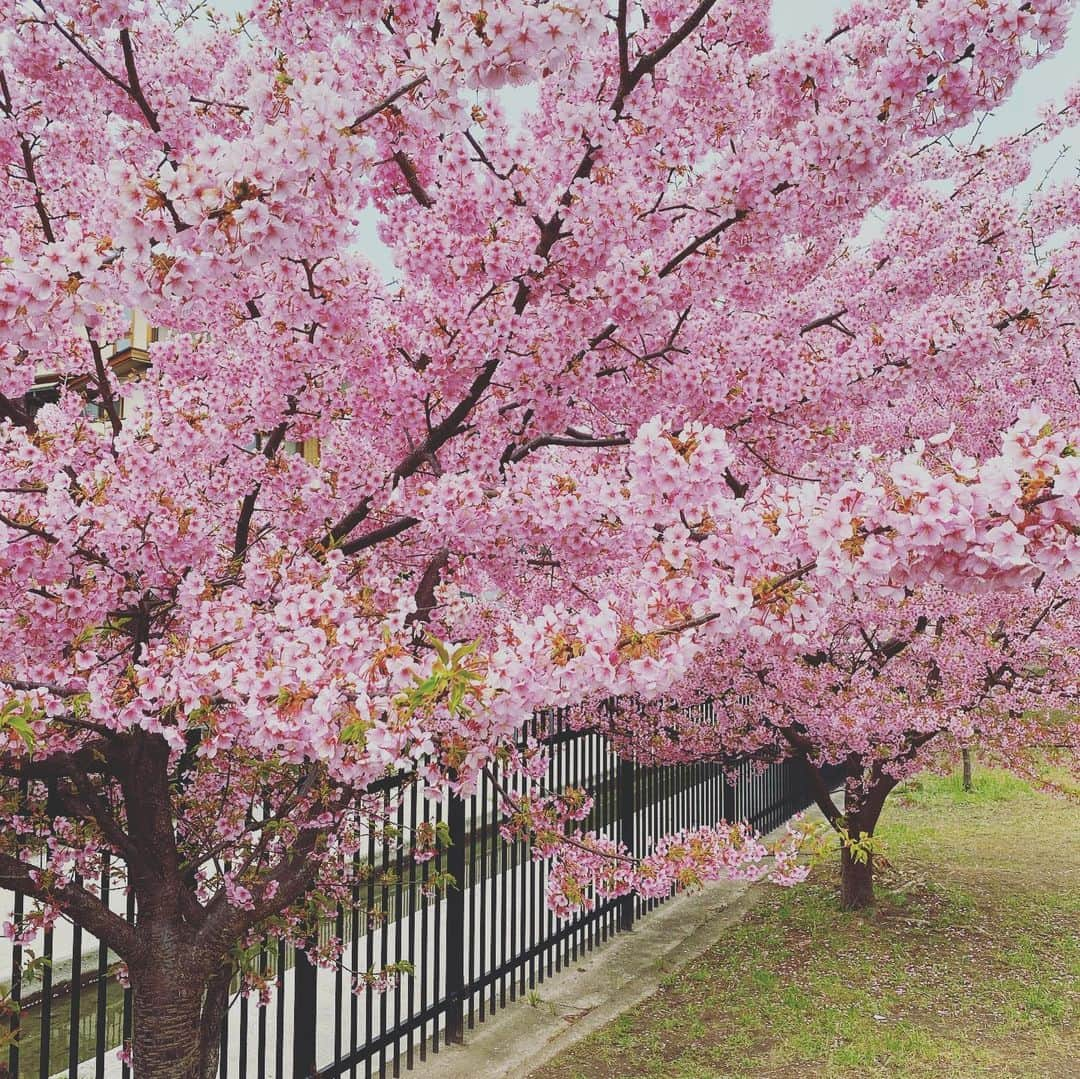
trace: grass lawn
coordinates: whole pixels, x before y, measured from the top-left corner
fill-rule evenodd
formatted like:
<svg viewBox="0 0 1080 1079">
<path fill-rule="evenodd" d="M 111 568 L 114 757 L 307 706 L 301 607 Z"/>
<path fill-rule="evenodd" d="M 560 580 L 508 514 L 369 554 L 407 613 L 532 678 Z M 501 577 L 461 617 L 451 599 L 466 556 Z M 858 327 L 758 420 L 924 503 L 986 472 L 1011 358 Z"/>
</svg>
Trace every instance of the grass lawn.
<svg viewBox="0 0 1080 1079">
<path fill-rule="evenodd" d="M 668 975 L 656 994 L 533 1074 L 533 1079 L 681 1079 L 835 1077 L 1080 1077 L 1080 808 L 1041 794 L 1008 775 L 976 771 L 976 791 L 964 795 L 958 778 L 925 777 L 891 795 L 879 828 L 890 864 L 878 874 L 878 907 L 866 915 L 839 912 L 834 864 L 818 866 L 807 883 L 790 891 L 761 885 L 761 898 L 724 941 L 687 966 Z"/>
</svg>

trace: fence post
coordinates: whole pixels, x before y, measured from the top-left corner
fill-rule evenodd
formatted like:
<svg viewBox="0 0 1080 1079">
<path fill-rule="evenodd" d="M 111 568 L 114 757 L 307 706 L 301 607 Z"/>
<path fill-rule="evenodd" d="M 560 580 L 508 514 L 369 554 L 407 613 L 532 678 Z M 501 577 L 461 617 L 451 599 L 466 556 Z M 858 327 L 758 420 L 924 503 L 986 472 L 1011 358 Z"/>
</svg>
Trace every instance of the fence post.
<svg viewBox="0 0 1080 1079">
<path fill-rule="evenodd" d="M 619 756 L 617 767 L 617 790 L 619 826 L 619 839 L 631 854 L 636 853 L 635 821 L 635 784 L 637 768 L 634 761 Z M 635 917 L 636 897 L 632 893 L 619 899 L 618 912 L 618 931 L 631 930 Z"/>
<path fill-rule="evenodd" d="M 308 1079 L 316 1074 L 317 969 L 304 952 L 296 948 L 294 952 L 293 1054 L 293 1079 Z"/>
<path fill-rule="evenodd" d="M 730 824 L 735 822 L 736 818 L 736 787 L 728 777 L 727 773 L 723 773 L 722 802 L 722 817 L 725 822 Z"/>
<path fill-rule="evenodd" d="M 466 839 L 465 800 L 451 793 L 449 800 L 447 821 L 451 844 L 447 852 L 447 871 L 454 877 L 454 884 L 447 889 L 446 918 L 446 1014 L 445 1039 L 447 1043 L 461 1043 L 464 1039 L 464 1003 L 465 939 Z"/>
</svg>

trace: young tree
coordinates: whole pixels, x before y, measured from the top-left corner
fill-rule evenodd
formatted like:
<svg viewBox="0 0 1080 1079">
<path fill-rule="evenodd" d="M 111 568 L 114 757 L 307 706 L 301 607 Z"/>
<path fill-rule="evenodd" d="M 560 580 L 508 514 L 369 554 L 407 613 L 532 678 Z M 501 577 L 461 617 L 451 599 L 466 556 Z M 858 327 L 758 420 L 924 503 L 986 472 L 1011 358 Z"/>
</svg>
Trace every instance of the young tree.
<svg viewBox="0 0 1080 1079">
<path fill-rule="evenodd" d="M 856 4 L 825 39 L 775 49 L 762 4 L 561 2 L 262 3 L 235 23 L 184 4 L 16 0 L 0 13 L 0 229 L 0 587 L 3 813 L 0 880 L 85 926 L 125 959 L 135 992 L 134 1065 L 144 1079 L 214 1075 L 221 1011 L 242 944 L 269 927 L 305 943 L 322 910 L 349 884 L 350 855 L 379 822 L 364 792 L 390 770 L 406 771 L 434 792 L 466 787 L 533 706 L 591 700 L 603 687 L 653 698 L 680 684 L 713 643 L 761 631 L 783 643 L 790 611 L 812 620 L 855 589 L 939 579 L 1015 588 L 1040 574 L 1075 573 L 1079 517 L 1075 422 L 1025 412 L 974 459 L 867 458 L 842 424 L 894 395 L 896 378 L 938 379 L 942 346 L 914 331 L 931 293 L 955 298 L 954 315 L 995 265 L 996 223 L 975 228 L 976 261 L 941 281 L 910 272 L 931 256 L 913 233 L 888 260 L 849 253 L 869 210 L 894 204 L 972 223 L 917 192 L 935 178 L 964 183 L 978 168 L 943 140 L 1005 96 L 1021 69 L 1060 46 L 1071 5 L 1054 0 Z M 138 385 L 118 381 L 106 356 L 132 308 L 169 330 Z M 955 329 L 958 365 L 1027 329 L 1031 313 L 1009 305 L 994 324 Z M 90 886 L 109 859 L 137 898 L 135 925 L 113 915 Z M 60 379 L 60 402 L 34 411 L 27 393 L 43 371 Z M 516 122 L 505 87 L 529 87 L 528 124 Z M 386 280 L 370 258 L 370 221 L 392 266 Z M 318 439 L 318 461 L 285 454 L 285 443 Z M 850 346 L 849 310 L 857 297 L 866 329 Z M 1020 168 L 1033 137 L 998 157 Z M 1061 289 L 1076 281 L 1075 260 L 1057 272 Z M 87 396 L 101 406 L 103 425 L 83 414 Z M 870 328 L 895 310 L 889 337 Z M 886 429 L 883 450 L 907 446 Z"/>
<path fill-rule="evenodd" d="M 970 792 L 974 790 L 973 773 L 973 752 L 971 746 L 965 746 L 961 748 L 962 770 L 962 787 L 965 792 Z"/>
</svg>

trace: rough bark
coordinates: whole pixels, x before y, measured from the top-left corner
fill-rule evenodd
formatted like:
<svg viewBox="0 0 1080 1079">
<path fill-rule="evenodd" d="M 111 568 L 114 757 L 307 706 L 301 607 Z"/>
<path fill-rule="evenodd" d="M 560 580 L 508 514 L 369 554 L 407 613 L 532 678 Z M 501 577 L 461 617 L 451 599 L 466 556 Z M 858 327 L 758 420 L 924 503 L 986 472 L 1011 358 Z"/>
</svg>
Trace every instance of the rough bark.
<svg viewBox="0 0 1080 1079">
<path fill-rule="evenodd" d="M 963 778 L 962 783 L 964 792 L 969 792 L 973 790 L 972 750 L 965 746 L 962 750 Z"/>
<path fill-rule="evenodd" d="M 180 871 L 180 854 L 175 841 L 175 813 L 170 785 L 169 750 L 162 738 L 137 735 L 125 747 L 125 759 L 119 777 L 124 796 L 128 832 L 138 857 L 127 860 L 128 879 L 137 899 L 137 955 L 128 962 L 133 992 L 133 1073 L 141 1079 L 217 1079 L 221 1023 L 227 1003 L 231 969 L 225 958 L 240 932 L 229 924 L 211 937 L 204 932 L 206 913 Z"/>
<path fill-rule="evenodd" d="M 813 798 L 833 828 L 857 839 L 863 832 L 872 836 L 884 799 L 892 785 L 892 781 L 880 780 L 867 794 L 861 790 L 860 783 L 862 768 L 860 761 L 851 761 L 852 772 L 845 781 L 845 801 L 843 814 L 837 807 L 818 767 L 804 757 Z M 846 910 L 863 909 L 873 904 L 873 859 L 869 854 L 865 863 L 856 861 L 848 847 L 842 845 L 840 883 L 841 907 Z"/>
<path fill-rule="evenodd" d="M 228 967 L 208 968 L 177 949 L 166 949 L 131 975 L 134 994 L 133 1036 L 133 1073 L 141 1079 L 217 1079 L 221 1021 L 227 1004 L 230 975 Z"/>
</svg>

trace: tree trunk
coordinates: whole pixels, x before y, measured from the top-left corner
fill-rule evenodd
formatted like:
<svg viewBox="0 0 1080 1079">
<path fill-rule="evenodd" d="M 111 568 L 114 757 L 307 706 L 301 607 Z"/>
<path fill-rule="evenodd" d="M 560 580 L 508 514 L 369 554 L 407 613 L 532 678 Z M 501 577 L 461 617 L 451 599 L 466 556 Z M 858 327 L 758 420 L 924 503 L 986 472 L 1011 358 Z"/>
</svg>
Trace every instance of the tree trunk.
<svg viewBox="0 0 1080 1079">
<path fill-rule="evenodd" d="M 896 784 L 895 780 L 883 775 L 879 775 L 869 790 L 864 790 L 861 778 L 849 776 L 845 784 L 845 808 L 844 819 L 848 837 L 857 843 L 872 838 L 886 797 Z M 859 910 L 872 906 L 874 902 L 873 854 L 865 850 L 865 861 L 858 861 L 846 845 L 841 846 L 841 907 L 845 910 Z"/>
<path fill-rule="evenodd" d="M 847 847 L 843 847 L 841 853 L 841 908 L 845 910 L 859 910 L 872 906 L 874 902 L 873 869 L 873 856 L 868 854 L 865 863 L 856 861 Z"/>
<path fill-rule="evenodd" d="M 149 962 L 131 974 L 134 1000 L 133 1029 L 133 1074 L 140 1079 L 217 1079 L 221 1023 L 228 1000 L 231 970 L 226 966 L 210 971 L 205 964 L 183 961 L 174 955 L 158 956 L 158 962 Z"/>
<path fill-rule="evenodd" d="M 972 761 L 972 753 L 970 748 L 964 747 L 962 751 L 963 777 L 962 784 L 964 792 L 971 792 L 973 788 Z"/>
</svg>

